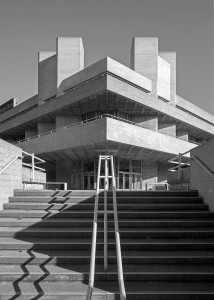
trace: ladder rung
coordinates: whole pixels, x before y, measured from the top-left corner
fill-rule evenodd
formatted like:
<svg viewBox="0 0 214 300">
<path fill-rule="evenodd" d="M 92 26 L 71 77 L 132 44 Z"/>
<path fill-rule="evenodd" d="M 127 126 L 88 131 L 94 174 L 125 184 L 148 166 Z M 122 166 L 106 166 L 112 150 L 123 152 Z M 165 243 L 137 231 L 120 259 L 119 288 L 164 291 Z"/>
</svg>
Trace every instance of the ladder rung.
<svg viewBox="0 0 214 300">
<path fill-rule="evenodd" d="M 105 212 L 109 214 L 111 213 L 115 213 L 114 212 L 113 210 L 109 211 L 109 210 Z M 100 211 L 97 212 L 99 213 L 103 213 L 104 215 L 105 211 L 104 210 L 100 210 Z"/>
<path fill-rule="evenodd" d="M 99 176 L 99 178 L 112 178 L 112 176 Z"/>
<path fill-rule="evenodd" d="M 109 156 L 101 156 L 101 160 L 110 159 L 112 158 Z"/>
</svg>

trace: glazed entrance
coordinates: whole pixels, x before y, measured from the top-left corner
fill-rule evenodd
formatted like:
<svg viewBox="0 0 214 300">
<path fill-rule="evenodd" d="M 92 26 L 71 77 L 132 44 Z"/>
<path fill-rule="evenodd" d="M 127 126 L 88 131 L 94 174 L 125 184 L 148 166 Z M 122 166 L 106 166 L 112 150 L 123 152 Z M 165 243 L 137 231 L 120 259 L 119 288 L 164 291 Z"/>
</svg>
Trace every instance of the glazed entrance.
<svg viewBox="0 0 214 300">
<path fill-rule="evenodd" d="M 142 162 L 139 160 L 130 160 L 118 158 L 115 158 L 115 165 L 116 183 L 117 189 L 124 190 L 134 190 L 143 189 L 145 182 L 143 182 L 142 171 L 143 165 L 142 167 Z M 96 177 L 98 165 L 96 158 L 94 161 L 90 162 L 86 162 L 84 163 L 83 172 L 83 188 L 86 189 L 95 189 L 96 187 Z M 104 182 L 101 181 L 101 188 L 104 188 Z M 101 173 L 105 171 L 101 169 Z"/>
</svg>

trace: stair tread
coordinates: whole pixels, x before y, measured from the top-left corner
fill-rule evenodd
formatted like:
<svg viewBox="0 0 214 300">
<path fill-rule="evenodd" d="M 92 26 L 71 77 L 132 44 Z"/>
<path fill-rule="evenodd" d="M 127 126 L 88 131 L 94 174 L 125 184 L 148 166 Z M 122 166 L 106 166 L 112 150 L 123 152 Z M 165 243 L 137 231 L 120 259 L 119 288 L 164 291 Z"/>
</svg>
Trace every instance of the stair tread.
<svg viewBox="0 0 214 300">
<path fill-rule="evenodd" d="M 67 274 L 80 273 L 89 274 L 90 269 L 89 264 L 71 264 L 63 266 L 51 265 L 43 263 L 42 265 L 25 264 L 21 266 L 17 265 L 0 264 L 0 274 L 16 274 L 33 273 L 42 274 L 46 273 L 55 274 Z M 139 274 L 214 274 L 214 266 L 207 266 L 199 265 L 194 267 L 187 265 L 153 265 L 149 264 L 149 265 L 143 264 L 145 265 L 136 264 L 138 265 L 128 264 L 123 264 L 123 268 L 124 274 L 128 273 Z M 100 273 L 103 274 L 117 274 L 117 266 L 110 264 L 108 270 L 104 272 L 103 264 L 96 264 L 96 274 Z"/>
<path fill-rule="evenodd" d="M 86 250 L 71 250 L 73 251 L 67 250 L 46 250 L 39 252 L 31 250 L 30 251 L 22 250 L 0 250 L 0 257 L 24 257 L 29 258 L 33 256 L 36 257 L 46 258 L 51 257 L 90 257 L 90 251 Z M 132 250 L 132 251 L 123 250 L 123 257 L 135 257 L 133 258 L 139 257 L 143 258 L 158 257 L 162 258 L 167 257 L 178 257 L 189 258 L 214 257 L 214 251 L 201 251 L 195 250 L 187 251 L 189 250 L 177 251 L 168 251 L 164 250 L 160 251 L 151 251 L 153 250 L 147 251 L 136 251 Z M 108 257 L 116 257 L 115 251 L 108 251 Z M 96 253 L 96 257 L 103 257 L 103 251 L 98 250 Z"/>
<path fill-rule="evenodd" d="M 84 243 L 88 244 L 89 242 L 91 245 L 91 237 L 87 238 L 79 238 L 81 239 L 75 238 L 63 238 L 65 237 L 60 238 L 50 237 L 51 238 L 43 237 L 36 237 L 18 238 L 2 237 L 1 239 L 1 243 L 10 243 L 14 244 L 15 243 L 19 244 L 23 243 L 30 244 L 39 243 L 43 243 L 47 244 L 49 243 L 54 244 L 52 243 L 59 244 L 77 244 Z M 121 244 L 130 244 L 134 245 L 145 244 L 158 244 L 162 245 L 163 243 L 166 244 L 208 244 L 213 245 L 214 243 L 214 239 L 210 238 L 203 239 L 199 238 L 194 238 L 196 239 L 191 238 L 187 239 L 177 238 L 173 239 L 173 238 L 168 239 L 160 238 L 147 238 L 139 240 L 133 241 L 133 239 L 131 238 L 124 238 L 122 239 L 121 240 Z M 109 238 L 109 244 L 115 244 L 115 239 L 113 238 Z M 98 238 L 97 244 L 103 243 L 103 239 L 102 238 Z"/>
<path fill-rule="evenodd" d="M 61 227 L 57 228 L 53 227 L 40 227 L 38 223 L 37 226 L 28 228 L 24 227 L 0 227 L 0 233 L 3 232 L 12 232 L 16 233 L 33 232 L 45 232 L 59 233 L 70 232 L 85 232 L 92 233 L 92 228 L 84 227 L 73 227 L 75 228 L 69 227 Z M 171 228 L 169 229 L 143 229 L 139 228 L 129 229 L 120 228 L 119 232 L 128 233 L 137 233 L 135 232 L 142 233 L 193 233 L 214 233 L 214 229 L 210 229 L 204 228 L 206 229 L 190 228 L 192 229 L 187 228 L 182 230 L 178 229 Z M 114 233 L 115 231 L 113 227 L 112 229 L 108 229 L 108 233 Z M 104 232 L 103 227 L 102 229 L 98 228 L 97 231 L 100 232 Z"/>
<path fill-rule="evenodd" d="M 193 294 L 198 293 L 207 295 L 211 294 L 212 296 L 214 293 L 214 287 L 213 283 L 193 283 L 195 282 L 187 283 L 164 283 L 154 282 L 150 283 L 128 282 L 126 284 L 126 293 L 130 293 L 153 294 L 163 294 L 167 293 L 172 294 Z M 61 282 L 40 282 L 39 285 L 43 293 L 47 295 L 64 295 L 80 293 L 86 293 L 87 289 L 87 282 L 83 283 L 77 282 L 71 282 L 67 283 Z M 110 282 L 97 282 L 94 287 L 93 293 L 114 293 L 118 294 L 118 284 Z M 36 287 L 34 283 L 26 282 L 19 282 L 19 288 L 23 295 L 37 295 L 41 292 Z M 0 283 L 1 295 L 7 295 L 15 292 L 13 284 L 8 282 L 7 283 L 3 282 L 4 283 Z"/>
</svg>

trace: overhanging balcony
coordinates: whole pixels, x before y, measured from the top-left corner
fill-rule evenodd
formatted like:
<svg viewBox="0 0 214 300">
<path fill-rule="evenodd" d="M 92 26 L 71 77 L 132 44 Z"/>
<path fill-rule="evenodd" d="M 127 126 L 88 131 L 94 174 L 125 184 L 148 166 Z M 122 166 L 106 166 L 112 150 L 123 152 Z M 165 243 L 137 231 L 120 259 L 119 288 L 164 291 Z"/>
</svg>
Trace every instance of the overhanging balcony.
<svg viewBox="0 0 214 300">
<path fill-rule="evenodd" d="M 113 150 L 116 156 L 127 158 L 156 161 L 166 161 L 175 155 L 179 153 L 185 152 L 195 147 L 196 145 L 162 133 L 138 126 L 132 122 L 118 119 L 114 119 L 114 117 L 109 115 L 104 115 L 98 119 L 92 120 L 86 123 L 84 122 L 63 127 L 28 139 L 15 144 L 24 150 L 31 153 L 33 152 L 37 155 L 48 161 L 75 159 L 87 159 L 92 158 L 102 150 Z"/>
</svg>

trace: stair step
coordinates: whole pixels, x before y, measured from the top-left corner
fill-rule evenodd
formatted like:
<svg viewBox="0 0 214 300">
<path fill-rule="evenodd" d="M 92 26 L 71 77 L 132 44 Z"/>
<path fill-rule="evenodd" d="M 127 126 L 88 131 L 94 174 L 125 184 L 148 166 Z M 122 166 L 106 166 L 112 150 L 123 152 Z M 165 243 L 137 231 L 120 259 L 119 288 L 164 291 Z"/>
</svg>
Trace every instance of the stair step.
<svg viewBox="0 0 214 300">
<path fill-rule="evenodd" d="M 193 267 L 186 265 L 143 265 L 123 264 L 124 278 L 125 281 L 153 281 L 186 282 L 190 281 L 195 282 L 206 282 L 213 281 L 214 273 L 214 266 L 205 266 L 201 265 Z M 59 266 L 42 264 L 44 265 L 25 265 L 21 266 L 17 265 L 0 265 L 0 281 L 15 281 L 22 277 L 21 282 L 28 281 L 32 282 L 40 280 L 41 276 L 43 281 L 79 281 L 81 282 L 89 279 L 89 264 L 71 265 Z M 114 280 L 117 281 L 117 269 L 116 265 L 110 265 L 107 271 L 103 270 L 103 265 L 96 264 L 95 281 L 99 280 L 103 281 L 105 280 L 110 281 Z"/>
<path fill-rule="evenodd" d="M 92 228 L 83 227 L 79 228 L 75 227 L 76 228 L 40 228 L 38 223 L 38 227 L 29 228 L 19 227 L 12 227 L 10 228 L 0 227 L 0 237 L 17 237 L 15 238 L 40 237 L 55 238 L 63 236 L 65 238 L 77 238 L 92 237 Z M 120 238 L 134 238 L 138 239 L 151 238 L 200 238 L 204 239 L 209 238 L 214 238 L 214 230 L 208 229 L 201 230 L 197 229 L 193 230 L 185 229 L 187 230 L 161 229 L 157 230 L 149 229 L 145 230 L 141 229 L 135 229 L 133 230 L 120 228 Z M 116 235 L 114 230 L 108 230 L 108 237 L 112 238 Z M 98 229 L 97 236 L 102 238 L 103 234 L 103 229 Z"/>
<path fill-rule="evenodd" d="M 33 203 L 28 203 L 20 202 L 18 203 L 10 203 L 4 204 L 4 209 L 7 210 L 11 209 L 22 210 L 46 210 L 50 211 L 55 210 L 64 211 L 68 211 L 72 210 L 77 211 L 87 210 L 94 211 L 94 204 L 87 204 L 83 203 L 73 204 L 74 203 L 68 204 L 59 204 L 53 203 L 49 204 Z M 118 211 L 128 210 L 129 211 L 136 211 L 134 210 L 140 211 L 150 210 L 167 211 L 165 210 L 173 211 L 177 210 L 181 211 L 194 210 L 208 210 L 208 205 L 202 204 L 179 204 L 175 203 L 171 204 L 162 203 L 160 204 L 132 204 L 130 207 L 130 204 L 117 204 Z M 104 204 L 99 204 L 99 210 L 103 210 Z M 111 210 L 113 209 L 113 205 L 108 205 L 108 209 Z"/>
<path fill-rule="evenodd" d="M 40 265 L 45 263 L 45 265 L 51 264 L 61 266 L 68 264 L 76 265 L 85 264 L 90 262 L 90 251 L 78 250 L 68 251 L 45 250 L 38 252 L 34 251 L 18 250 L 0 250 L 0 264 L 14 264 Z M 129 263 L 142 265 L 147 264 L 168 264 L 179 265 L 183 264 L 192 265 L 214 265 L 214 251 L 171 251 L 165 251 L 161 251 L 123 251 L 123 264 Z M 108 251 L 108 264 L 116 264 L 116 255 L 114 251 Z M 101 264 L 104 260 L 103 251 L 97 251 L 96 256 L 96 262 Z"/>
<path fill-rule="evenodd" d="M 9 238 L 1 238 L 0 250 L 25 250 L 30 249 L 35 251 L 43 249 L 67 250 L 69 249 L 73 250 L 82 249 L 91 249 L 91 238 L 85 239 L 87 238 L 76 239 L 78 238 L 71 238 L 67 239 L 63 238 L 49 238 L 47 241 L 47 238 L 38 238 L 28 238 L 24 240 L 21 240 Z M 121 246 L 122 250 L 183 250 L 214 250 L 214 243 L 213 239 L 193 239 L 189 240 L 181 239 L 154 239 L 150 238 L 139 241 L 128 239 L 121 239 Z M 99 238 L 97 241 L 97 250 L 103 249 L 103 239 Z M 111 249 L 115 249 L 115 239 L 109 239 L 108 248 Z"/>
<path fill-rule="evenodd" d="M 205 283 L 197 283 L 193 282 L 187 283 L 166 283 L 154 282 L 144 283 L 135 281 L 137 282 L 128 282 L 126 285 L 126 289 L 127 299 L 142 300 L 142 299 L 151 300 L 162 300 L 164 299 L 169 300 L 173 299 L 178 300 L 213 300 L 214 294 L 214 288 L 213 284 L 209 282 Z M 22 294 L 21 298 L 16 298 L 19 300 L 29 300 L 33 297 L 44 300 L 85 300 L 87 288 L 87 282 L 82 283 L 78 282 L 71 282 L 69 283 L 61 281 L 63 282 L 41 282 L 38 284 L 27 282 L 20 282 L 16 290 L 12 283 L 8 282 L 0 283 L 0 287 L 2 295 L 0 300 L 9 300 L 12 296 Z M 119 300 L 118 284 L 111 282 L 98 281 L 95 285 L 92 300 Z"/>
<path fill-rule="evenodd" d="M 126 227 L 129 228 L 169 228 L 167 227 L 174 228 L 192 228 L 196 229 L 205 228 L 210 228 L 214 227 L 214 220 L 210 219 L 211 220 L 203 219 L 203 218 L 196 220 L 190 220 L 184 219 L 186 220 L 179 219 L 165 220 L 151 219 L 147 220 L 135 219 L 131 219 L 127 218 L 126 220 L 119 220 L 119 226 L 121 229 Z M 55 218 L 54 217 L 45 219 L 37 218 L 30 219 L 28 218 L 24 218 L 20 219 L 16 217 L 12 218 L 0 218 L 0 227 L 27 227 L 31 226 L 48 227 L 56 228 L 57 227 L 68 227 L 66 228 L 73 227 L 92 227 L 93 222 L 92 218 L 88 219 L 87 218 L 83 219 L 79 218 L 78 220 Z M 108 228 L 114 227 L 114 223 L 112 219 L 111 221 L 108 221 Z M 103 220 L 98 220 L 98 225 L 103 227 Z"/>
<path fill-rule="evenodd" d="M 214 218 L 214 212 L 202 211 L 196 211 L 191 211 L 154 211 L 143 211 L 145 212 L 133 211 L 130 215 L 130 212 L 118 212 L 118 217 L 120 220 L 130 218 L 128 219 L 143 218 L 157 218 L 161 219 L 180 218 L 189 218 L 193 220 L 197 218 Z M 9 210 L 4 210 L 0 212 L 0 218 L 9 217 L 22 217 L 27 218 L 25 217 L 34 218 L 49 218 L 53 216 L 56 218 L 75 218 L 79 219 L 81 217 L 93 218 L 94 212 L 92 211 L 64 211 L 60 212 L 56 211 L 29 210 L 30 211 L 20 210 Z M 109 218 L 113 218 L 113 214 L 109 214 Z"/>
<path fill-rule="evenodd" d="M 61 196 L 57 196 L 53 197 L 49 196 L 15 196 L 13 197 L 9 197 L 9 203 L 25 202 L 30 203 L 82 203 L 80 202 L 93 203 L 94 205 L 95 197 L 95 196 L 91 197 L 83 196 L 69 196 L 65 197 Z M 178 203 L 203 203 L 203 198 L 194 196 L 195 197 L 158 197 L 132 196 L 131 198 L 128 196 L 117 196 L 117 204 L 124 203 Z M 99 197 L 99 202 L 103 203 L 103 197 Z M 108 201 L 112 201 L 112 197 L 108 197 Z"/>
<path fill-rule="evenodd" d="M 68 191 L 60 190 L 24 190 L 26 191 L 20 190 L 15 190 L 14 192 L 14 196 L 67 196 L 94 196 L 96 192 L 95 190 L 66 190 Z M 123 191 L 117 190 L 117 196 L 127 196 L 131 197 L 133 196 L 162 197 L 160 196 L 169 197 L 180 197 L 184 196 L 187 197 L 191 197 L 198 196 L 198 192 L 196 190 L 188 191 Z M 112 192 L 108 192 L 108 195 L 112 195 Z M 101 190 L 100 195 L 103 195 L 103 192 Z"/>
</svg>

